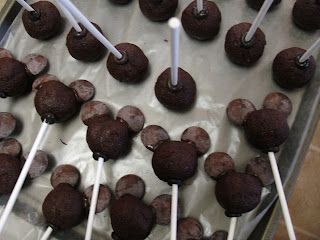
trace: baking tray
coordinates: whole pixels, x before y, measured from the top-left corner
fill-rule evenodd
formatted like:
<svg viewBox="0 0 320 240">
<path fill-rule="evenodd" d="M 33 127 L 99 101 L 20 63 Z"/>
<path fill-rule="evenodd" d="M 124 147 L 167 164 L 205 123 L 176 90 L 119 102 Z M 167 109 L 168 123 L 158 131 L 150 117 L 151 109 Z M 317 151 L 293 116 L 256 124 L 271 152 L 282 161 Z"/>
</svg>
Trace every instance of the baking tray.
<svg viewBox="0 0 320 240">
<path fill-rule="evenodd" d="M 289 198 L 293 189 L 307 151 L 309 146 L 320 115 L 320 110 L 319 106 L 320 98 L 320 79 L 318 76 L 309 84 L 304 92 L 300 105 L 295 118 L 291 126 L 290 136 L 285 144 L 282 148 L 281 155 L 277 158 L 282 160 L 279 163 L 280 173 L 284 183 L 285 193 Z M 258 225 L 252 231 L 252 233 L 248 239 L 252 240 L 263 239 L 263 240 L 272 239 L 277 228 L 281 215 L 281 209 L 279 203 L 275 202 L 276 198 L 276 190 L 274 185 L 270 190 L 270 192 L 260 205 L 255 220 Z M 12 0 L 8 0 L 0 13 L 0 41 L 3 39 L 21 9 L 20 5 Z M 30 214 L 37 214 L 37 209 L 33 209 L 29 205 L 27 214 L 20 213 L 25 209 L 22 202 L 18 201 L 15 208 L 15 213 L 21 218 L 30 218 Z M 75 231 L 69 231 L 66 233 L 59 233 L 54 236 L 58 239 L 63 239 L 67 237 L 70 239 L 82 239 Z M 241 19 L 237 19 L 233 23 L 241 22 Z M 7 199 L 2 199 L 1 204 L 5 203 Z M 42 221 L 34 224 L 43 225 Z M 224 38 L 220 32 L 219 38 Z M 319 76 L 319 67 L 316 75 Z M 219 4 L 219 0 L 216 2 Z"/>
</svg>

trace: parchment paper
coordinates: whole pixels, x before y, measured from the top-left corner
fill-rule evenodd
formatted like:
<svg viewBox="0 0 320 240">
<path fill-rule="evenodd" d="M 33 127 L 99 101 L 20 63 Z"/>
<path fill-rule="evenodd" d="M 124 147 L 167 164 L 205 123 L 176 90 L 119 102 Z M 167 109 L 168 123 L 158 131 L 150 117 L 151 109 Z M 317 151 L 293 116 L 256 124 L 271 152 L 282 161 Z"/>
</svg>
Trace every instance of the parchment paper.
<svg viewBox="0 0 320 240">
<path fill-rule="evenodd" d="M 121 83 L 111 77 L 105 66 L 107 57 L 96 63 L 81 63 L 70 56 L 65 46 L 66 36 L 71 27 L 67 22 L 63 34 L 52 40 L 43 42 L 30 38 L 25 31 L 21 21 L 21 11 L 0 46 L 11 50 L 17 59 L 21 59 L 27 54 L 38 53 L 48 57 L 50 62 L 50 74 L 57 75 L 66 85 L 77 79 L 86 79 L 92 82 L 97 88 L 95 99 L 105 102 L 116 112 L 125 105 L 134 105 L 142 109 L 146 117 L 146 125 L 157 124 L 165 128 L 173 139 L 180 139 L 181 134 L 186 128 L 194 125 L 203 127 L 210 135 L 212 144 L 208 154 L 215 151 L 225 151 L 235 159 L 237 170 L 243 171 L 249 159 L 257 155 L 258 151 L 250 147 L 244 138 L 243 131 L 230 124 L 225 115 L 226 105 L 234 98 L 248 98 L 260 109 L 264 96 L 273 91 L 283 91 L 272 81 L 271 70 L 272 61 L 278 52 L 286 48 L 295 46 L 307 48 L 319 37 L 319 33 L 308 34 L 296 28 L 290 19 L 294 0 L 284 0 L 276 10 L 268 14 L 261 26 L 268 40 L 263 57 L 256 65 L 250 68 L 240 68 L 230 62 L 225 55 L 224 46 L 225 34 L 230 27 L 240 22 L 252 22 L 257 12 L 249 8 L 243 0 L 215 0 L 222 13 L 222 23 L 220 33 L 213 41 L 201 42 L 190 39 L 182 29 L 181 44 L 181 67 L 190 73 L 197 83 L 198 95 L 196 104 L 191 111 L 181 114 L 169 111 L 158 102 L 154 94 L 155 81 L 161 72 L 169 66 L 170 40 L 169 31 L 166 23 L 154 23 L 145 18 L 140 11 L 137 0 L 126 6 L 113 5 L 107 0 L 94 0 L 88 1 L 74 0 L 73 2 L 93 21 L 99 24 L 112 43 L 130 42 L 140 46 L 150 61 L 150 74 L 144 82 L 134 86 Z M 42 148 L 54 157 L 53 167 L 60 164 L 74 164 L 82 174 L 81 190 L 94 183 L 96 164 L 85 140 L 86 128 L 78 116 L 67 123 L 51 126 Z M 42 216 L 41 206 L 45 197 L 52 188 L 50 184 L 50 170 L 46 174 L 34 180 L 31 185 L 24 187 L 6 226 L 2 239 L 19 240 L 39 240 L 46 226 L 45 221 Z M 201 220 L 206 236 L 219 229 L 228 230 L 229 219 L 224 216 L 224 211 L 216 201 L 214 193 L 215 183 L 204 173 L 203 164 L 207 154 L 199 159 L 199 167 L 196 176 L 180 189 L 179 194 L 184 206 L 184 216 L 191 216 Z M 143 146 L 139 135 L 134 138 L 131 153 L 124 158 L 106 163 L 101 181 L 113 189 L 117 180 L 122 176 L 131 173 L 139 175 L 145 180 L 147 188 L 144 201 L 149 203 L 157 196 L 164 193 L 171 193 L 171 188 L 156 177 L 151 166 L 152 153 Z M 16 99 L 1 100 L 0 111 L 7 111 L 12 113 L 23 121 L 23 131 L 15 137 L 22 143 L 25 152 L 29 151 L 40 127 L 41 121 L 33 105 L 34 92 Z M 237 227 L 237 239 L 246 239 L 265 211 L 260 212 L 258 216 L 255 210 L 240 217 Z M 93 240 L 109 239 L 112 232 L 108 209 L 95 217 Z M 55 233 L 50 239 L 84 239 L 86 221 L 79 226 L 70 231 Z M 289 119 L 291 125 L 293 121 L 305 89 L 285 92 L 292 100 L 295 109 Z M 169 226 L 156 226 L 147 239 L 158 240 L 169 239 Z M 181 0 L 176 16 L 180 17 L 183 9 L 192 1 Z M 8 198 L 1 195 L 0 199 L 2 209 Z M 264 197 L 270 192 L 265 188 Z"/>
</svg>

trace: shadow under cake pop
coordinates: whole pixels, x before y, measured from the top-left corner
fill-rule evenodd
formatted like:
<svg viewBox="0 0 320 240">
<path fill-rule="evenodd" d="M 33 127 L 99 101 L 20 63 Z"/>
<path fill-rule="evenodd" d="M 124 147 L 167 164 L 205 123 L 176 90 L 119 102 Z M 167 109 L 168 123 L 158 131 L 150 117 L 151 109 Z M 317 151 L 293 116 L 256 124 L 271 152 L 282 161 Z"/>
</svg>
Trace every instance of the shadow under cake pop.
<svg viewBox="0 0 320 240">
<path fill-rule="evenodd" d="M 320 1 L 318 0 L 297 0 L 294 5 L 292 13 L 293 22 L 300 28 L 306 31 L 315 31 L 319 29 L 320 29 Z"/>
<path fill-rule="evenodd" d="M 247 4 L 253 9 L 259 11 L 262 6 L 264 2 L 264 0 L 246 0 Z M 274 0 L 269 10 L 267 11 L 270 11 L 276 8 L 279 3 L 280 5 L 281 1 L 282 0 Z"/>
<path fill-rule="evenodd" d="M 169 19 L 169 18 L 173 16 L 178 6 L 178 0 L 139 0 L 139 6 L 141 10 L 144 15 L 145 16 L 152 21 L 159 22 L 165 21 Z"/>
</svg>

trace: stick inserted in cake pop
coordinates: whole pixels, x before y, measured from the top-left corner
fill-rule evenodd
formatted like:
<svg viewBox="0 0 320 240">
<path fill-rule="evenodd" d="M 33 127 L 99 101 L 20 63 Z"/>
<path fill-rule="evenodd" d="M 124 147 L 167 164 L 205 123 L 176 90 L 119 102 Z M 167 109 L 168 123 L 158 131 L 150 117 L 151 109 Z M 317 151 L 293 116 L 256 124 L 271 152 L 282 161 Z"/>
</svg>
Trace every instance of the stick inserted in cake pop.
<svg viewBox="0 0 320 240">
<path fill-rule="evenodd" d="M 49 226 L 46 230 L 44 234 L 41 239 L 41 240 L 45 240 L 49 239 L 50 236 L 53 231 L 53 228 Z"/>
<path fill-rule="evenodd" d="M 64 7 L 59 0 L 56 1 L 62 11 L 64 15 L 68 20 L 73 27 L 78 33 L 82 32 L 82 30 L 78 23 L 71 13 Z"/>
<path fill-rule="evenodd" d="M 18 179 L 13 190 L 5 208 L 3 212 L 2 213 L 0 220 L 0 235 L 5 225 L 9 215 L 11 212 L 19 194 L 27 176 L 33 160 L 37 152 L 39 145 L 41 144 L 46 133 L 49 125 L 46 121 L 43 121 L 43 122 L 34 143 L 28 156 L 23 167 Z"/>
<path fill-rule="evenodd" d="M 109 51 L 115 55 L 117 59 L 122 59 L 123 56 L 120 51 L 117 50 L 106 38 L 102 33 L 97 30 L 94 26 L 80 11 L 70 0 L 60 0 L 64 7 L 68 9 L 71 13 L 80 23 L 84 25 L 84 27 L 102 43 Z"/>
<path fill-rule="evenodd" d="M 177 18 L 171 18 L 169 21 L 169 26 L 171 30 L 171 66 L 172 64 L 171 73 L 171 82 L 170 82 L 173 87 L 177 87 L 179 79 L 178 75 L 179 61 L 180 38 L 180 33 L 181 23 L 179 19 Z"/>
<path fill-rule="evenodd" d="M 201 11 L 203 11 L 204 7 L 203 9 L 203 0 L 197 0 L 197 10 L 199 14 Z"/>
<path fill-rule="evenodd" d="M 88 221 L 86 231 L 85 240 L 91 240 L 93 224 L 94 216 L 96 212 L 96 209 L 99 191 L 100 182 L 103 166 L 105 159 L 101 157 L 99 157 L 98 160 L 98 166 L 94 185 L 93 190 L 90 207 Z"/>
<path fill-rule="evenodd" d="M 233 217 L 230 219 L 230 223 L 228 232 L 228 236 L 227 240 L 232 240 L 234 239 L 235 229 L 236 229 L 237 217 Z"/>
<path fill-rule="evenodd" d="M 282 211 L 286 226 L 289 237 L 290 240 L 296 240 L 296 238 L 294 230 L 289 211 L 286 198 L 284 192 L 282 183 L 279 172 L 278 167 L 275 156 L 276 155 L 272 152 L 268 152 L 268 154 L 273 174 L 278 194 L 280 203 L 281 205 Z"/>
<path fill-rule="evenodd" d="M 299 63 L 303 63 L 309 59 L 320 47 L 320 37 L 311 47 L 307 49 L 307 51 L 303 54 L 299 60 Z"/>
<path fill-rule="evenodd" d="M 35 9 L 32 8 L 28 3 L 23 0 L 16 0 L 23 8 L 29 12 L 36 12 Z"/>
<path fill-rule="evenodd" d="M 172 240 L 176 240 L 177 232 L 177 219 L 178 201 L 178 185 L 176 184 L 172 184 L 172 191 L 171 208 L 171 228 L 170 239 Z"/>
<path fill-rule="evenodd" d="M 271 6 L 273 2 L 273 0 L 265 0 L 264 3 L 261 8 L 255 19 L 250 28 L 244 39 L 246 42 L 250 42 L 252 39 L 255 33 L 261 24 L 266 14 Z"/>
</svg>

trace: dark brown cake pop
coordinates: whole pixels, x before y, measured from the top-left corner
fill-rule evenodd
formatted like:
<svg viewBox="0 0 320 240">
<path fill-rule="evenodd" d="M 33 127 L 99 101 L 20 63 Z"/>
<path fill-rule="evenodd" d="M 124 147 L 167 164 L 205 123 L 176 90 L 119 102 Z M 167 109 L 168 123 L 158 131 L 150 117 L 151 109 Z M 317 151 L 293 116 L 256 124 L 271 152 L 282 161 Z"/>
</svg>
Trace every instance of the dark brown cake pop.
<svg viewBox="0 0 320 240">
<path fill-rule="evenodd" d="M 60 184 L 49 193 L 45 199 L 42 206 L 42 210 L 48 224 L 55 228 L 62 229 L 69 229 L 74 227 L 81 223 L 85 216 L 85 203 L 83 195 L 68 184 L 63 183 Z"/>
<path fill-rule="evenodd" d="M 20 161 L 12 156 L 5 154 L 0 154 L 0 194 L 7 194 L 11 193 L 13 189 L 20 174 L 21 168 Z"/>
<path fill-rule="evenodd" d="M 78 60 L 86 62 L 92 62 L 100 60 L 105 54 L 106 53 L 106 49 L 102 43 L 88 31 L 86 30 L 82 24 L 79 24 L 82 30 L 82 32 L 78 33 L 73 27 L 68 34 L 67 38 L 66 45 L 71 56 Z M 101 29 L 97 24 L 93 23 L 92 23 L 97 30 L 103 34 L 102 30 Z"/>
<path fill-rule="evenodd" d="M 0 96 L 1 98 L 10 97 L 15 97 L 21 95 L 27 91 L 29 83 L 25 64 L 14 59 L 5 57 L 4 58 L 0 58 Z"/>
<path fill-rule="evenodd" d="M 127 43 L 122 43 L 115 46 L 119 52 L 120 51 L 124 57 L 121 59 L 117 59 L 114 54 L 110 53 L 107 62 L 107 67 L 111 75 L 116 79 L 122 82 L 135 83 L 141 82 L 145 77 L 148 70 L 149 65 L 149 61 L 141 49 L 137 46 L 133 44 Z"/>
<path fill-rule="evenodd" d="M 141 200 L 131 195 L 123 195 L 120 199 L 116 200 L 112 206 L 110 213 L 111 220 L 111 224 L 114 231 L 112 235 L 113 239 L 126 240 L 142 240 L 146 238 L 150 233 L 155 223 L 155 216 L 153 211 L 151 207 L 147 205 Z"/>
<path fill-rule="evenodd" d="M 24 10 L 22 17 L 23 23 L 26 30 L 29 35 L 33 38 L 41 40 L 46 40 L 58 35 L 61 31 L 62 25 L 62 19 L 60 14 L 57 8 L 51 2 L 45 1 L 38 1 L 30 6 L 36 11 L 30 12 Z"/>
<path fill-rule="evenodd" d="M 251 8 L 256 10 L 259 11 L 262 6 L 264 2 L 264 0 L 246 0 L 247 3 Z M 269 10 L 269 11 L 275 8 L 281 1 L 282 0 L 274 0 Z"/>
<path fill-rule="evenodd" d="M 294 5 L 292 14 L 294 23 L 300 28 L 307 31 L 314 31 L 320 29 L 320 1 L 318 0 L 297 0 L 295 4 Z"/>
<path fill-rule="evenodd" d="M 177 230 L 177 240 L 201 240 L 203 237 L 203 229 L 201 223 L 197 220 L 193 218 L 189 217 L 181 219 L 178 221 Z"/>
<path fill-rule="evenodd" d="M 175 141 L 166 141 L 159 145 L 154 152 L 152 160 L 152 164 L 154 171 L 158 178 L 170 184 L 181 184 L 181 183 L 194 175 L 197 169 L 198 160 L 197 151 L 195 147 L 191 144 L 185 142 Z"/>
<path fill-rule="evenodd" d="M 234 63 L 243 66 L 250 66 L 257 62 L 258 60 L 263 54 L 266 43 L 265 35 L 260 28 L 258 28 L 250 42 L 245 42 L 245 37 L 251 26 L 251 23 L 242 23 L 232 26 L 227 33 L 225 43 L 225 50 L 230 60 Z"/>
<path fill-rule="evenodd" d="M 41 87 L 36 93 L 34 101 L 36 109 L 38 113 L 42 119 L 49 119 L 54 121 L 52 122 L 62 122 L 67 120 L 74 116 L 77 111 L 79 107 L 79 103 L 76 98 L 74 91 L 70 88 L 66 86 L 62 83 L 58 81 L 51 81 L 44 83 Z"/>
<path fill-rule="evenodd" d="M 130 142 L 128 128 L 126 123 L 124 122 L 110 119 L 108 116 L 103 116 L 99 117 L 95 117 L 89 122 L 86 139 L 89 147 L 94 154 L 94 157 L 97 158 L 97 154 L 104 157 L 105 160 L 110 159 L 116 159 L 122 156 L 128 152 L 130 147 Z"/>
<path fill-rule="evenodd" d="M 190 109 L 193 105 L 195 101 L 197 89 L 196 88 L 196 84 L 190 74 L 183 70 L 184 69 L 179 68 L 178 73 L 178 83 L 177 87 L 172 87 L 170 82 L 171 76 L 171 69 L 167 68 L 158 78 L 155 87 L 155 94 L 160 103 L 161 103 L 168 108 L 173 110 L 180 111 L 184 111 Z"/>
<path fill-rule="evenodd" d="M 282 113 L 276 110 L 270 109 L 262 109 L 250 113 L 244 125 L 245 135 L 250 144 L 264 152 L 276 152 L 279 150 L 279 146 L 284 143 L 288 136 L 289 132 L 289 125 L 288 127 L 286 116 Z"/>
<path fill-rule="evenodd" d="M 208 40 L 214 38 L 218 33 L 220 29 L 221 18 L 221 14 L 219 8 L 214 2 L 210 1 L 204 0 L 203 5 L 204 9 L 200 12 L 198 12 L 197 7 L 197 1 L 194 1 L 183 11 L 181 21 L 183 27 L 187 34 L 193 38 L 200 40 Z"/>
<path fill-rule="evenodd" d="M 299 64 L 299 58 L 305 53 L 305 49 L 294 47 L 293 48 L 289 48 L 282 51 L 275 57 L 272 68 L 273 70 L 273 78 L 278 85 L 283 88 L 288 89 L 300 88 L 307 84 L 313 77 L 315 73 L 316 69 L 316 64 L 315 59 L 311 56 L 306 62 Z"/>
<path fill-rule="evenodd" d="M 178 5 L 178 0 L 139 0 L 139 5 L 142 12 L 146 17 L 152 21 L 157 21 L 157 22 L 161 21 L 165 21 L 167 20 L 174 15 Z"/>
<path fill-rule="evenodd" d="M 259 179 L 255 176 L 243 173 L 239 173 L 234 171 L 230 171 L 223 175 L 218 179 L 215 188 L 215 193 L 217 200 L 221 206 L 225 209 L 225 213 L 227 217 L 240 217 L 244 213 L 248 212 L 256 208 L 260 201 L 261 197 L 262 189 L 262 185 Z"/>
</svg>

